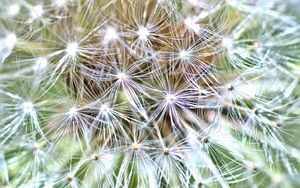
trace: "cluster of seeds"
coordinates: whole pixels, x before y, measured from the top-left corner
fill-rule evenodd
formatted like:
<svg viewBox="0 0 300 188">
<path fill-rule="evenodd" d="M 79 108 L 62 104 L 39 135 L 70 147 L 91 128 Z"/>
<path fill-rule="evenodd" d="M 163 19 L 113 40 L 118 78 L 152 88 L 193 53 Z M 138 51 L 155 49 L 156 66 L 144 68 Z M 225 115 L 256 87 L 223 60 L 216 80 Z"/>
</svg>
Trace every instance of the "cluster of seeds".
<svg viewBox="0 0 300 188">
<path fill-rule="evenodd" d="M 15 187 L 140 187 L 256 187 L 297 186 L 297 177 L 300 164 L 300 150 L 296 144 L 290 144 L 290 127 L 299 124 L 300 116 L 299 84 L 300 72 L 300 26 L 296 19 L 286 13 L 293 11 L 290 3 L 276 0 L 68 0 L 1 0 L 0 13 L 0 186 Z"/>
</svg>

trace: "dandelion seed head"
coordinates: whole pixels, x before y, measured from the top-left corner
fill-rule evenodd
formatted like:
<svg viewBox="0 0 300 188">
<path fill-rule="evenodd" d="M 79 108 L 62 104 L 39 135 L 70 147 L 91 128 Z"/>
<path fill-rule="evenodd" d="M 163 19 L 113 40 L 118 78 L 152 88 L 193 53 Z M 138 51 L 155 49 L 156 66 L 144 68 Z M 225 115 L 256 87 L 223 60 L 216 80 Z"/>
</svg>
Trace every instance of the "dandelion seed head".
<svg viewBox="0 0 300 188">
<path fill-rule="evenodd" d="M 139 37 L 139 39 L 144 40 L 144 41 L 147 40 L 148 37 L 150 33 L 147 28 L 143 27 L 139 27 L 139 31 L 138 29 L 137 33 Z"/>
<path fill-rule="evenodd" d="M 14 16 L 18 14 L 20 10 L 20 6 L 17 4 L 12 4 L 14 5 L 10 5 L 7 9 L 7 14 L 10 16 Z"/>
<path fill-rule="evenodd" d="M 32 114 L 34 111 L 34 106 L 32 102 L 30 101 L 25 101 L 27 102 L 23 102 L 22 107 L 23 112 L 27 114 Z"/>
<path fill-rule="evenodd" d="M 66 52 L 69 56 L 74 57 L 75 57 L 78 51 L 79 46 L 78 43 L 74 42 L 73 42 L 71 43 L 70 43 L 67 45 Z"/>
<path fill-rule="evenodd" d="M 4 180 L 14 186 L 27 186 L 35 182 L 37 187 L 45 186 L 51 180 L 50 186 L 94 187 L 202 187 L 209 185 L 220 187 L 231 187 L 242 181 L 257 185 L 249 170 L 255 172 L 261 171 L 268 176 L 272 165 L 279 161 L 280 178 L 285 177 L 282 166 L 287 166 L 288 171 L 297 171 L 289 161 L 299 153 L 282 140 L 287 136 L 281 137 L 288 125 L 293 123 L 299 111 L 298 96 L 293 96 L 297 91 L 298 77 L 293 70 L 299 57 L 298 23 L 289 16 L 283 15 L 283 8 L 276 8 L 278 0 L 267 2 L 259 1 L 261 8 L 255 5 L 256 0 L 250 2 L 233 0 L 216 1 L 186 0 L 179 3 L 175 0 L 133 0 L 109 1 L 52 0 L 36 4 L 32 1 L 15 1 L 3 9 L 8 19 L 3 19 L 0 52 L 0 144 L 5 150 L 0 155 Z M 12 160 L 6 150 L 12 149 L 22 160 Z M 8 169 L 21 169 L 30 166 L 21 177 Z M 20 146 L 20 137 L 33 140 Z M 40 166 L 31 165 L 33 155 Z M 29 84 L 23 84 L 24 79 L 29 79 Z M 26 148 L 25 156 L 21 147 Z M 263 160 L 255 160 L 265 156 Z M 271 182 L 273 177 L 266 180 Z M 22 10 L 27 7 L 28 12 Z"/>
</svg>

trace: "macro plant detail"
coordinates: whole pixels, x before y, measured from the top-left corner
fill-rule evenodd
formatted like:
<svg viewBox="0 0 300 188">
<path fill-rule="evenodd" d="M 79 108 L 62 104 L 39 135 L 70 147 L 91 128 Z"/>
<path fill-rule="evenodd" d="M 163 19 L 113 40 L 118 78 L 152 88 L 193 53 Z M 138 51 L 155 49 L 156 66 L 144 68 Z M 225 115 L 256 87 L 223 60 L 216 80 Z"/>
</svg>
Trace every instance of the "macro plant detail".
<svg viewBox="0 0 300 188">
<path fill-rule="evenodd" d="M 297 1 L 263 0 L 15 0 L 1 0 L 0 13 L 0 187 L 47 187 L 51 188 L 70 187 L 146 188 L 167 187 L 299 187 L 300 153 L 299 137 L 300 107 L 300 28 Z"/>
</svg>

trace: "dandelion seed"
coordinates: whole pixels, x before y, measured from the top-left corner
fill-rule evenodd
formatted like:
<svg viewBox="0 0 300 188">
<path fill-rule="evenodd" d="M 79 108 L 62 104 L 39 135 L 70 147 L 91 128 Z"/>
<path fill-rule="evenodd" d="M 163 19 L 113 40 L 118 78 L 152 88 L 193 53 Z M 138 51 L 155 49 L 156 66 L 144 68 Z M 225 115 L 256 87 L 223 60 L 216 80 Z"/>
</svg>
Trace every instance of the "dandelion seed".
<svg viewBox="0 0 300 188">
<path fill-rule="evenodd" d="M 143 27 L 139 27 L 139 29 L 137 33 L 139 37 L 139 39 L 143 40 L 143 41 L 147 40 L 148 37 L 150 33 L 147 28 Z"/>
<path fill-rule="evenodd" d="M 185 50 L 181 50 L 183 51 L 180 51 L 179 55 L 182 60 L 186 60 L 189 59 L 190 55 L 191 54 L 187 51 Z"/>
<path fill-rule="evenodd" d="M 27 101 L 23 103 L 22 106 L 23 112 L 27 114 L 32 114 L 34 111 L 34 107 L 32 102 L 31 101 Z"/>
<path fill-rule="evenodd" d="M 167 94 L 165 98 L 168 104 L 169 102 L 169 104 L 173 103 L 176 98 L 177 97 L 173 94 Z"/>
<path fill-rule="evenodd" d="M 195 33 L 199 33 L 200 29 L 200 26 L 194 22 L 196 21 L 189 17 L 185 19 L 184 22 L 187 26 L 188 28 L 192 29 Z"/>
<path fill-rule="evenodd" d="M 42 145 L 38 143 L 34 143 L 33 148 L 35 149 L 33 150 L 37 150 L 41 149 Z"/>
<path fill-rule="evenodd" d="M 280 184 L 284 179 L 283 175 L 279 172 L 273 172 L 272 175 L 272 180 L 274 183 L 275 184 Z"/>
<path fill-rule="evenodd" d="M 253 108 L 252 110 L 255 115 L 259 115 L 261 112 L 261 110 L 256 108 Z"/>
<path fill-rule="evenodd" d="M 20 6 L 17 4 L 12 4 L 14 5 L 10 5 L 7 10 L 7 14 L 10 16 L 14 16 L 18 14 L 20 10 Z"/>
<path fill-rule="evenodd" d="M 117 74 L 118 81 L 124 81 L 127 77 L 127 75 L 123 72 L 121 72 Z"/>
<path fill-rule="evenodd" d="M 68 182 L 72 182 L 74 178 L 72 178 L 74 177 L 70 175 L 66 177 L 66 179 Z"/>
<path fill-rule="evenodd" d="M 273 124 L 273 126 L 278 127 L 278 128 L 283 127 L 282 122 L 280 121 L 274 121 Z"/>
<path fill-rule="evenodd" d="M 48 63 L 48 60 L 45 58 L 41 57 L 37 59 L 33 67 L 31 68 L 36 72 L 42 70 L 47 67 Z"/>
<path fill-rule="evenodd" d="M 69 115 L 71 117 L 76 117 L 74 116 L 78 115 L 78 109 L 75 107 L 71 107 L 67 113 L 67 115 Z"/>
<path fill-rule="evenodd" d="M 101 112 L 105 114 L 109 113 L 110 109 L 110 108 L 107 104 L 103 104 L 102 106 L 101 104 L 100 111 Z"/>
<path fill-rule="evenodd" d="M 208 136 L 206 136 L 202 138 L 202 140 L 204 143 L 208 143 L 209 141 Z"/>
<path fill-rule="evenodd" d="M 224 37 L 222 40 L 222 46 L 227 49 L 232 49 L 233 45 L 233 39 L 232 39 L 228 37 Z"/>
<path fill-rule="evenodd" d="M 95 161 L 99 160 L 99 155 L 95 154 L 94 153 L 91 157 L 91 159 Z"/>
<path fill-rule="evenodd" d="M 239 3 L 235 0 L 225 0 L 225 2 L 232 6 L 237 6 L 238 4 Z"/>
<path fill-rule="evenodd" d="M 67 45 L 66 52 L 69 56 L 74 57 L 75 57 L 78 51 L 79 45 L 78 47 L 78 43 L 74 42 L 70 43 Z"/>
<path fill-rule="evenodd" d="M 33 20 L 38 18 L 42 16 L 44 12 L 43 6 L 41 5 L 37 5 L 33 7 L 32 6 L 31 15 L 31 16 Z"/>
<path fill-rule="evenodd" d="M 168 148 L 164 148 L 163 153 L 165 155 L 169 155 L 170 152 Z"/>
<path fill-rule="evenodd" d="M 118 39 L 118 35 L 116 29 L 112 27 L 108 27 L 105 33 L 104 39 L 104 43 L 109 43 L 111 41 Z"/>
<path fill-rule="evenodd" d="M 202 188 L 203 187 L 203 183 L 201 182 L 197 182 L 196 184 L 196 188 Z"/>
<path fill-rule="evenodd" d="M 249 166 L 251 170 L 256 171 L 258 170 L 258 168 L 256 164 L 255 163 L 251 163 Z"/>
<path fill-rule="evenodd" d="M 134 150 L 138 150 L 139 148 L 139 144 L 135 142 L 135 143 L 132 144 L 132 149 Z"/>
<path fill-rule="evenodd" d="M 194 5 L 197 5 L 198 4 L 198 0 L 188 0 L 188 2 Z"/>
<path fill-rule="evenodd" d="M 13 33 L 9 33 L 6 37 L 4 41 L 5 46 L 10 49 L 14 47 L 17 42 L 17 36 Z"/>
<path fill-rule="evenodd" d="M 54 2 L 57 6 L 61 6 L 65 5 L 68 1 L 69 0 L 54 0 Z"/>
<path fill-rule="evenodd" d="M 234 88 L 232 84 L 228 84 L 227 87 L 228 91 L 233 91 L 234 89 Z"/>
</svg>

